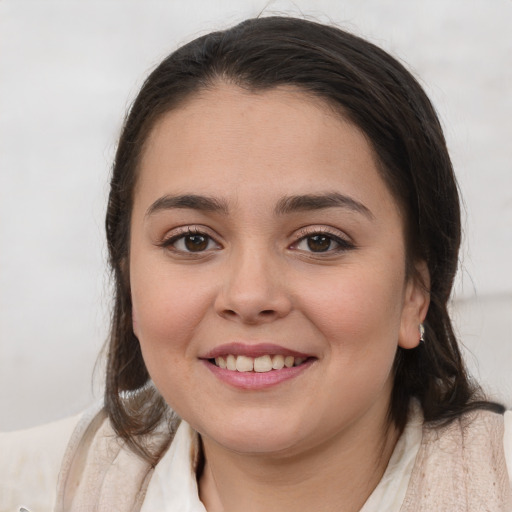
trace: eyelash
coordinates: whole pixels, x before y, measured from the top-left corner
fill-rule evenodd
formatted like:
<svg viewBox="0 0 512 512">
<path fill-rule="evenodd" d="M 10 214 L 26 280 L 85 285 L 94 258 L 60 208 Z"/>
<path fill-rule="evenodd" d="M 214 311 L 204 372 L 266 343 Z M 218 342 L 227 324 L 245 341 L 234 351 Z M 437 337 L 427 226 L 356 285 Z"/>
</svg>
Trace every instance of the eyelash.
<svg viewBox="0 0 512 512">
<path fill-rule="evenodd" d="M 205 238 L 208 246 L 212 242 L 219 245 L 214 239 L 214 238 L 198 228 L 194 227 L 181 228 L 180 232 L 172 234 L 172 235 L 166 238 L 160 243 L 158 245 L 163 248 L 176 251 L 175 252 L 186 254 L 195 254 L 199 255 L 207 251 L 206 250 L 200 251 L 188 251 L 176 248 L 172 246 L 178 241 L 187 237 L 200 236 Z"/>
<path fill-rule="evenodd" d="M 300 243 L 317 236 L 322 236 L 327 238 L 338 246 L 333 249 L 329 248 L 324 251 L 310 251 L 310 254 L 317 256 L 337 254 L 340 253 L 355 249 L 355 245 L 344 238 L 332 232 L 327 228 L 318 228 L 305 228 L 300 231 L 298 240 L 293 243 L 291 247 L 297 247 Z"/>
</svg>

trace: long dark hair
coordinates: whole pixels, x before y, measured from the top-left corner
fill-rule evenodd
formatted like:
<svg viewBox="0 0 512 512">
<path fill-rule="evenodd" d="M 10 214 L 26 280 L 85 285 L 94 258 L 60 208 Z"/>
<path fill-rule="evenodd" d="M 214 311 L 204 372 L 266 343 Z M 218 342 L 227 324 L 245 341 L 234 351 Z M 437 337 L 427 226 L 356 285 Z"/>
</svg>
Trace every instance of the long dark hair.
<svg viewBox="0 0 512 512">
<path fill-rule="evenodd" d="M 234 84 L 247 90 L 260 91 L 282 86 L 292 86 L 322 99 L 363 130 L 376 154 L 380 172 L 401 210 L 405 221 L 408 271 L 413 274 L 415 262 L 426 261 L 430 275 L 430 305 L 425 323 L 425 342 L 411 351 L 398 348 L 394 368 L 395 373 L 389 418 L 401 429 L 405 426 L 411 397 L 420 401 L 426 421 L 450 421 L 468 410 L 484 408 L 502 412 L 502 407 L 484 400 L 478 387 L 469 380 L 447 309 L 458 262 L 461 228 L 458 189 L 442 130 L 433 106 L 416 80 L 400 63 L 378 47 L 338 28 L 300 19 L 284 17 L 265 17 L 247 20 L 228 30 L 210 33 L 187 44 L 168 56 L 147 78 L 125 121 L 114 162 L 106 220 L 108 248 L 115 286 L 115 299 L 108 351 L 105 405 L 115 430 L 134 450 L 155 464 L 160 453 L 150 452 L 141 440 L 156 427 L 170 411 L 151 383 L 132 324 L 130 285 L 128 276 L 129 258 L 130 218 L 139 160 L 148 136 L 158 119 L 200 91 L 224 83 Z"/>
</svg>

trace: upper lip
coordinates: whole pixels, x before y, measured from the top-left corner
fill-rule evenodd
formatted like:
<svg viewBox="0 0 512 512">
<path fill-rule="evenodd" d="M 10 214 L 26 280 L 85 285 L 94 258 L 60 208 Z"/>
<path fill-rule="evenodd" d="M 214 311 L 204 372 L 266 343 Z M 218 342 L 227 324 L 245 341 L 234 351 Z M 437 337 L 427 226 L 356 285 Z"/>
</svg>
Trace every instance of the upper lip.
<svg viewBox="0 0 512 512">
<path fill-rule="evenodd" d="M 311 355 L 287 348 L 279 345 L 268 343 L 249 344 L 238 342 L 219 345 L 206 353 L 200 358 L 207 359 L 212 359 L 219 357 L 230 355 L 230 354 L 236 356 L 240 355 L 255 358 L 267 355 L 278 355 L 300 357 L 304 358 L 311 357 Z"/>
</svg>

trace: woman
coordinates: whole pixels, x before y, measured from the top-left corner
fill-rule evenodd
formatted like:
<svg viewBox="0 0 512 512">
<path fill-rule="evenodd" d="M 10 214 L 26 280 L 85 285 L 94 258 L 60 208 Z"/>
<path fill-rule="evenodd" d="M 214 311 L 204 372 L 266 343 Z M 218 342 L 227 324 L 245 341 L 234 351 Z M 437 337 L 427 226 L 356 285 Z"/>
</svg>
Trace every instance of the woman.
<svg viewBox="0 0 512 512">
<path fill-rule="evenodd" d="M 126 120 L 114 164 L 106 223 L 110 260 L 117 288 L 109 347 L 104 408 L 85 414 L 74 431 L 61 464 L 55 510 L 185 510 L 189 511 L 330 510 L 351 511 L 512 510 L 512 499 L 506 461 L 511 465 L 511 418 L 500 405 L 486 401 L 467 375 L 447 311 L 460 244 L 460 214 L 456 183 L 438 118 L 420 86 L 398 62 L 368 42 L 335 28 L 297 19 L 280 17 L 248 20 L 234 28 L 199 38 L 167 57 L 147 79 Z"/>
</svg>

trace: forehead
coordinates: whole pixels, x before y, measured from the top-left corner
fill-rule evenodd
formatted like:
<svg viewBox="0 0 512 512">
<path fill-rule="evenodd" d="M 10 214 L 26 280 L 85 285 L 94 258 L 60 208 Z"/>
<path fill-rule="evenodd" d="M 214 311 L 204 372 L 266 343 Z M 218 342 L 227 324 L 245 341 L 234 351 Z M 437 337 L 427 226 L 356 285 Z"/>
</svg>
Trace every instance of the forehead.
<svg viewBox="0 0 512 512">
<path fill-rule="evenodd" d="M 167 193 L 202 193 L 229 196 L 234 200 L 246 192 L 256 199 L 258 190 L 268 198 L 275 195 L 323 192 L 332 189 L 358 197 L 372 191 L 373 195 L 394 203 L 378 171 L 374 153 L 364 134 L 359 129 L 323 100 L 293 88 L 277 88 L 260 92 L 251 92 L 231 85 L 219 85 L 194 96 L 178 108 L 164 115 L 150 133 L 142 156 L 136 195 L 155 196 Z"/>
</svg>

